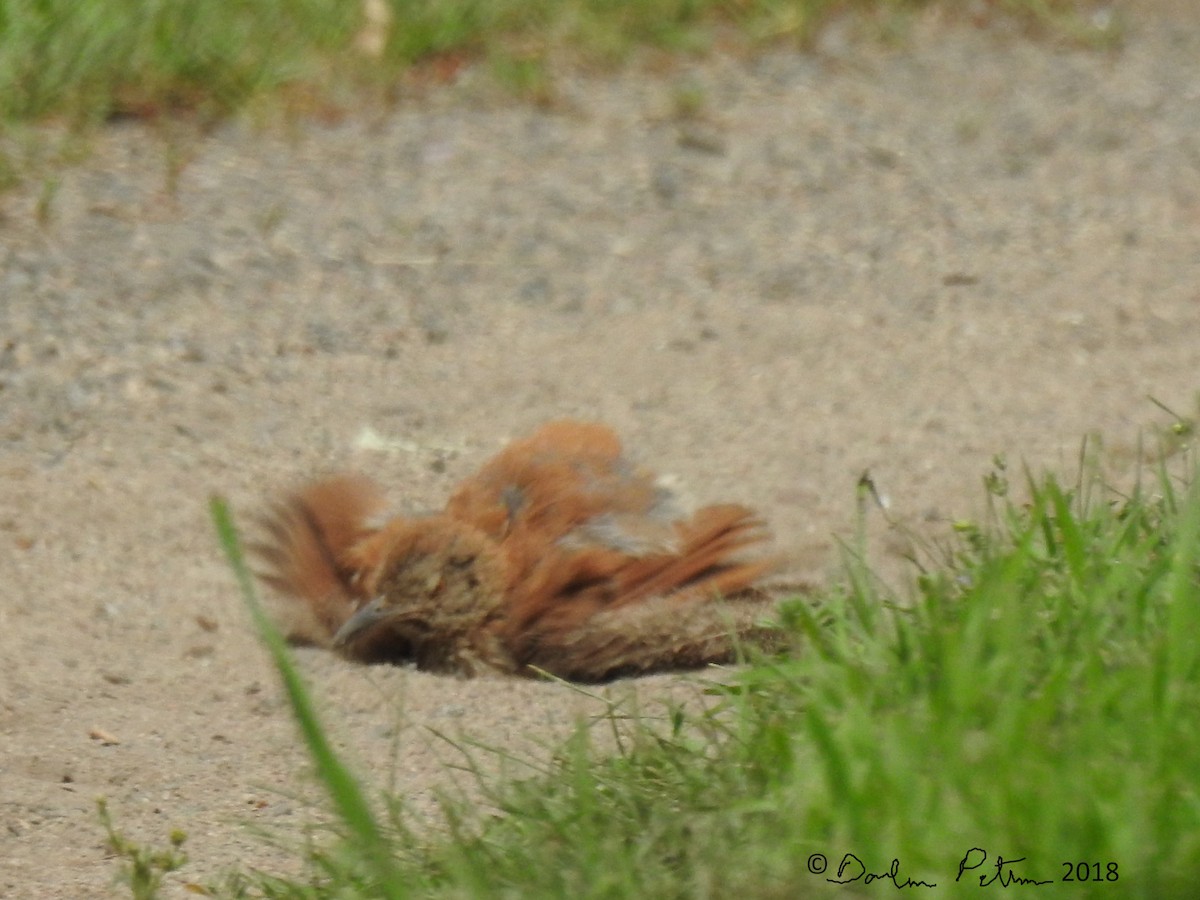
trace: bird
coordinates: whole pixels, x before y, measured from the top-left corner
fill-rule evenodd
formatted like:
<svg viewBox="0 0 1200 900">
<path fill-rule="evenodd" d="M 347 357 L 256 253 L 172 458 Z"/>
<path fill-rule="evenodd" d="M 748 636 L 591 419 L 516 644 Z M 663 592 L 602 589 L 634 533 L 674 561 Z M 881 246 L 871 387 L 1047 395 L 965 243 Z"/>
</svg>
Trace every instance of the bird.
<svg viewBox="0 0 1200 900">
<path fill-rule="evenodd" d="M 256 574 L 292 607 L 287 636 L 294 642 L 328 647 L 351 661 L 409 663 L 422 670 L 461 675 L 541 675 L 577 682 L 600 682 L 657 671 L 687 669 L 736 660 L 747 645 L 775 651 L 787 644 L 775 616 L 778 594 L 765 584 L 783 561 L 760 550 L 770 537 L 764 520 L 749 507 L 732 503 L 708 505 L 689 513 L 653 473 L 631 462 L 613 429 L 596 422 L 561 419 L 509 444 L 454 490 L 442 511 L 380 519 L 387 504 L 379 485 L 361 474 L 340 474 L 319 479 L 273 503 L 260 518 L 262 538 L 251 547 L 261 566 Z"/>
</svg>

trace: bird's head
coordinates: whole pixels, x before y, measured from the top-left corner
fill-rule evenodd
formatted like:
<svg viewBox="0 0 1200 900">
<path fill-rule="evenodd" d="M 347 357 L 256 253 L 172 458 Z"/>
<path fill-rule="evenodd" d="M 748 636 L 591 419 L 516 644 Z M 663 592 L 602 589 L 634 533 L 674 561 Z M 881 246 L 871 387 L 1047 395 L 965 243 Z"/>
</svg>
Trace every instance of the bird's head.
<svg viewBox="0 0 1200 900">
<path fill-rule="evenodd" d="M 475 528 L 442 515 L 420 519 L 395 520 L 353 549 L 352 559 L 361 596 L 371 598 L 343 623 L 333 638 L 334 646 L 346 655 L 412 659 L 422 669 L 460 672 L 493 668 L 508 669 L 507 656 L 495 634 L 503 612 L 508 581 L 505 562 L 493 540 Z"/>
</svg>

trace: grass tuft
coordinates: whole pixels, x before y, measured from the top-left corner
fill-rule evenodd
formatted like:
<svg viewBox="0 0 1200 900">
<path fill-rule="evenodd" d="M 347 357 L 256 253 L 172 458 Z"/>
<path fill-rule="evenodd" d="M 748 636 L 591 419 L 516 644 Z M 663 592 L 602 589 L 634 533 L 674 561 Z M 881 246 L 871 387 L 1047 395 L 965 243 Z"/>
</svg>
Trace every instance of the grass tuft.
<svg viewBox="0 0 1200 900">
<path fill-rule="evenodd" d="M 169 834 L 169 848 L 156 849 L 138 844 L 116 830 L 104 796 L 96 799 L 98 816 L 105 831 L 107 844 L 112 853 L 120 860 L 120 879 L 128 885 L 132 897 L 136 900 L 148 900 L 157 896 L 165 875 L 177 870 L 187 863 L 187 855 L 182 849 L 186 839 L 186 833 L 180 830 L 174 830 Z"/>
</svg>

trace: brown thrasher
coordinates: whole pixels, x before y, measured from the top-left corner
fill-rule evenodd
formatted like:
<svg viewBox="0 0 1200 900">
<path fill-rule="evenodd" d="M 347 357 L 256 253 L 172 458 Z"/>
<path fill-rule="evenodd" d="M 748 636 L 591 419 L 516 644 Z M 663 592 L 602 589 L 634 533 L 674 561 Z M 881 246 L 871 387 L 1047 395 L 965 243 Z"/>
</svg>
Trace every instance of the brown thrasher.
<svg viewBox="0 0 1200 900">
<path fill-rule="evenodd" d="M 732 660 L 742 642 L 774 648 L 784 641 L 773 625 L 774 596 L 755 584 L 778 565 L 776 558 L 743 559 L 740 551 L 767 538 L 764 523 L 743 505 L 713 505 L 684 516 L 669 492 L 624 457 L 617 436 L 604 425 L 566 420 L 552 422 L 510 445 L 458 487 L 442 512 L 424 517 L 397 517 L 378 527 L 368 523 L 384 506 L 379 490 L 365 477 L 339 476 L 315 482 L 278 505 L 263 519 L 268 539 L 252 548 L 270 568 L 259 577 L 306 609 L 306 625 L 292 625 L 291 639 L 333 647 L 351 660 L 413 662 L 422 669 L 471 675 L 491 671 L 532 675 L 538 669 L 569 680 L 594 681 L 655 670 L 685 668 Z"/>
</svg>

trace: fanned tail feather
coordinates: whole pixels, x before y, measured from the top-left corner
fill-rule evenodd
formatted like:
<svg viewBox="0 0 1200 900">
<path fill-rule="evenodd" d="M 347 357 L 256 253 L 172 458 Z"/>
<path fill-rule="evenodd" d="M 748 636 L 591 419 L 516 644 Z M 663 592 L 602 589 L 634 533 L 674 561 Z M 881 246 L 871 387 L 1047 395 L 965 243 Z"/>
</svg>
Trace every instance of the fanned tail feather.
<svg viewBox="0 0 1200 900">
<path fill-rule="evenodd" d="M 656 640 L 665 650 L 650 667 L 662 666 L 670 656 L 672 615 L 678 628 L 678 605 L 724 597 L 734 602 L 714 606 L 705 637 L 684 639 L 694 655 L 703 656 L 702 646 L 711 646 L 718 657 L 727 657 L 732 647 L 728 634 L 715 623 L 733 624 L 735 631 L 745 628 L 746 603 L 736 603 L 740 599 L 762 600 L 761 596 L 748 592 L 753 584 L 780 565 L 775 557 L 748 561 L 738 558 L 739 550 L 767 539 L 766 528 L 753 511 L 738 505 L 708 506 L 679 526 L 679 552 L 633 557 L 603 546 L 555 553 L 530 574 L 520 595 L 514 597 L 506 627 L 518 659 L 533 661 L 546 652 L 552 655 L 577 639 L 571 635 L 591 634 L 592 623 L 599 623 L 618 610 L 629 613 L 626 624 L 636 633 L 635 618 L 655 623 Z M 615 631 L 607 636 L 597 633 L 598 643 L 611 646 L 622 641 Z M 629 646 L 647 646 L 644 640 L 628 635 Z M 640 612 L 640 606 L 661 611 L 653 614 Z"/>
<path fill-rule="evenodd" d="M 764 541 L 767 536 L 764 523 L 748 508 L 737 505 L 721 505 L 703 508 L 688 522 L 680 525 L 680 553 L 666 557 L 652 557 L 631 564 L 620 574 L 616 606 L 622 606 L 656 596 L 686 595 L 691 596 L 709 596 L 734 593 L 747 587 L 778 563 L 770 559 L 748 562 L 738 560 L 733 556 L 744 547 Z"/>
</svg>

